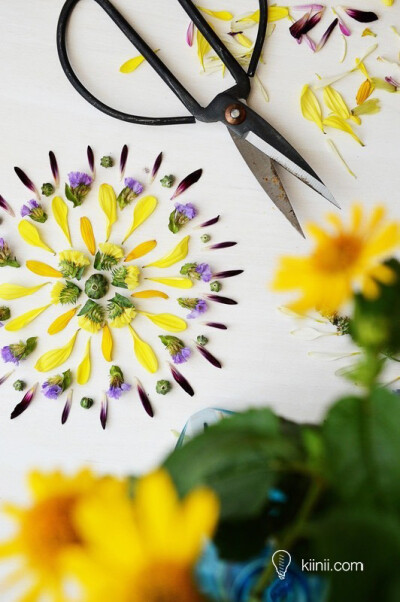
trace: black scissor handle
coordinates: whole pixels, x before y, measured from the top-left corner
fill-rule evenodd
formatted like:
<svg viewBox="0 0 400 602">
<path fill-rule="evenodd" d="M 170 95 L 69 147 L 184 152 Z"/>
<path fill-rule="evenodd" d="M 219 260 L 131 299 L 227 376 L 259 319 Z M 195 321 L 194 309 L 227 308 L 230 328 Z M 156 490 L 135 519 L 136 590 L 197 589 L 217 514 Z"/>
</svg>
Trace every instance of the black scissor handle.
<svg viewBox="0 0 400 602">
<path fill-rule="evenodd" d="M 80 0 L 66 0 L 59 18 L 57 30 L 57 48 L 62 67 L 69 81 L 85 100 L 106 114 L 117 119 L 128 122 L 145 125 L 170 125 L 194 123 L 196 119 L 203 121 L 214 121 L 214 115 L 207 107 L 203 108 L 183 86 L 155 53 L 112 4 L 109 0 L 94 0 L 108 15 L 176 95 L 192 115 L 180 117 L 143 117 L 122 112 L 107 105 L 95 97 L 81 82 L 74 71 L 69 60 L 66 42 L 67 29 L 70 16 Z M 250 91 L 250 84 L 249 77 L 253 76 L 260 57 L 265 36 L 267 23 L 267 0 L 259 0 L 260 6 L 260 23 L 256 42 L 248 73 L 246 73 L 220 40 L 191 0 L 178 0 L 181 5 L 207 40 L 228 69 L 237 83 L 228 91 L 237 98 L 247 98 Z"/>
</svg>

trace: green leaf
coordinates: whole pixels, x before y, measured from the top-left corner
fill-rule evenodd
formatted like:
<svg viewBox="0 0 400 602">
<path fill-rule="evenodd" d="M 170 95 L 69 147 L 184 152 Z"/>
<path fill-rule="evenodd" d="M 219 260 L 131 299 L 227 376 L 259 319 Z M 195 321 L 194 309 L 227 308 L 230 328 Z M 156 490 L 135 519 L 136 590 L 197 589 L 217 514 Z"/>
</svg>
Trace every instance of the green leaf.
<svg viewBox="0 0 400 602">
<path fill-rule="evenodd" d="M 372 504 L 377 507 L 383 507 L 400 509 L 400 438 L 399 434 L 400 414 L 400 398 L 386 389 L 382 388 L 374 390 L 368 400 L 355 397 L 348 397 L 341 400 L 332 407 L 323 426 L 323 435 L 325 443 L 327 476 L 336 492 L 342 498 L 355 504 Z"/>
<path fill-rule="evenodd" d="M 299 451 L 296 445 L 282 435 L 279 418 L 269 409 L 249 411 L 223 420 L 219 423 L 211 426 L 204 432 L 170 455 L 165 462 L 165 467 L 171 474 L 181 495 L 185 494 L 194 487 L 205 484 L 215 490 L 221 501 L 221 515 L 223 519 L 250 517 L 260 512 L 267 499 L 269 489 L 276 481 L 277 475 L 289 460 L 298 458 Z"/>
<path fill-rule="evenodd" d="M 94 308 L 98 306 L 98 304 L 93 301 L 89 299 L 85 304 L 78 314 L 78 316 L 83 316 L 89 313 Z"/>
<path fill-rule="evenodd" d="M 175 223 L 175 218 L 176 210 L 172 211 L 169 217 L 169 223 L 168 227 L 171 232 L 174 233 L 178 233 L 180 229 L 180 228 L 176 222 Z"/>
<path fill-rule="evenodd" d="M 26 344 L 26 348 L 24 354 L 23 354 L 21 359 L 25 359 L 26 358 L 36 349 L 38 337 L 31 337 L 27 339 Z"/>
<path fill-rule="evenodd" d="M 65 194 L 68 200 L 72 202 L 74 207 L 81 205 L 81 203 L 77 197 L 76 197 L 72 191 L 71 187 L 67 184 L 65 184 Z"/>
<path fill-rule="evenodd" d="M 116 293 L 113 299 L 110 300 L 110 302 L 116 302 L 118 306 L 126 308 L 130 308 L 134 307 L 134 305 L 131 300 L 124 296 L 118 293 Z"/>
<path fill-rule="evenodd" d="M 71 385 L 72 381 L 72 374 L 70 369 L 69 369 L 63 373 L 63 391 L 64 391 Z"/>
</svg>

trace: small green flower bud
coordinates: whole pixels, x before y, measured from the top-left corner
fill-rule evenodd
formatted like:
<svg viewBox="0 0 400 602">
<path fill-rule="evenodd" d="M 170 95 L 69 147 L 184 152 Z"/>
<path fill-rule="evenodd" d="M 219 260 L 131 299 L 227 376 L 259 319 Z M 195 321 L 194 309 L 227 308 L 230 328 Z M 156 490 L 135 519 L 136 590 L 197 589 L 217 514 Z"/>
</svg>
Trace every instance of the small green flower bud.
<svg viewBox="0 0 400 602">
<path fill-rule="evenodd" d="M 5 321 L 9 319 L 11 315 L 11 313 L 10 308 L 6 306 L 1 306 L 0 309 L 0 321 Z"/>
<path fill-rule="evenodd" d="M 172 175 L 165 175 L 160 181 L 162 186 L 167 188 L 171 188 L 173 186 L 175 179 L 176 178 Z"/>
<path fill-rule="evenodd" d="M 156 386 L 156 392 L 159 394 L 164 395 L 168 393 L 171 389 L 171 383 L 167 380 L 158 380 Z"/>
<path fill-rule="evenodd" d="M 100 161 L 100 165 L 103 167 L 108 168 L 113 167 L 114 163 L 114 161 L 112 157 L 110 156 L 103 156 Z"/>
<path fill-rule="evenodd" d="M 25 382 L 21 380 L 18 380 L 13 383 L 13 386 L 16 391 L 22 391 L 26 388 L 26 384 Z"/>
<path fill-rule="evenodd" d="M 220 282 L 219 281 L 215 281 L 210 283 L 210 290 L 213 292 L 218 292 L 221 290 L 222 286 Z"/>
<path fill-rule="evenodd" d="M 209 340 L 206 336 L 202 335 L 199 335 L 197 338 L 197 343 L 202 346 L 206 346 L 209 341 Z"/>
<path fill-rule="evenodd" d="M 206 243 L 210 241 L 211 240 L 211 236 L 208 234 L 203 234 L 201 237 L 201 241 L 204 243 Z"/>
<path fill-rule="evenodd" d="M 49 183 L 44 183 L 41 188 L 41 191 L 44 196 L 51 196 L 55 191 L 53 184 Z"/>
<path fill-rule="evenodd" d="M 94 400 L 92 398 L 84 397 L 81 400 L 80 404 L 82 408 L 86 409 L 90 409 L 93 405 L 94 404 Z"/>
<path fill-rule="evenodd" d="M 99 299 L 105 296 L 109 289 L 109 284 L 105 276 L 101 274 L 94 274 L 85 282 L 85 292 L 90 299 Z"/>
</svg>

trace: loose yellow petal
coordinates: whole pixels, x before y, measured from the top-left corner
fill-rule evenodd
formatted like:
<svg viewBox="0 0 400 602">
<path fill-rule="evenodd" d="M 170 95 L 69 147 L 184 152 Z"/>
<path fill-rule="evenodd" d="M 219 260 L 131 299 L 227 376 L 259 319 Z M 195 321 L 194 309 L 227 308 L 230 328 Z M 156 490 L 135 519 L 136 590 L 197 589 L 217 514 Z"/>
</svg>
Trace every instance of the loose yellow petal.
<svg viewBox="0 0 400 602">
<path fill-rule="evenodd" d="M 64 313 L 54 320 L 51 324 L 48 329 L 48 334 L 53 335 L 58 333 L 65 329 L 66 327 L 79 310 L 81 306 L 80 305 Z"/>
<path fill-rule="evenodd" d="M 102 350 L 103 356 L 106 361 L 111 362 L 112 360 L 113 343 L 112 334 L 110 329 L 108 325 L 103 326 L 102 346 Z"/>
<path fill-rule="evenodd" d="M 131 296 L 135 298 L 140 298 L 145 299 L 159 297 L 159 298 L 168 299 L 169 297 L 167 294 L 161 291 L 150 289 L 148 290 L 140 291 L 132 294 Z"/>
<path fill-rule="evenodd" d="M 304 118 L 315 123 L 323 132 L 322 116 L 321 108 L 317 99 L 315 95 L 308 85 L 305 85 L 302 90 L 300 100 L 300 104 L 302 113 Z"/>
<path fill-rule="evenodd" d="M 53 198 L 52 205 L 52 209 L 54 217 L 57 223 L 63 232 L 69 243 L 72 247 L 72 243 L 69 229 L 68 220 L 68 207 L 64 200 L 61 197 L 57 196 Z"/>
<path fill-rule="evenodd" d="M 40 357 L 35 366 L 35 369 L 40 372 L 48 372 L 58 367 L 64 363 L 68 360 L 73 350 L 77 335 L 79 331 L 78 329 L 71 340 L 63 347 L 54 349 L 49 351 Z"/>
<path fill-rule="evenodd" d="M 355 107 L 352 111 L 355 117 L 360 118 L 357 116 L 361 115 L 374 114 L 380 112 L 380 100 L 376 98 L 368 100 L 361 105 Z"/>
<path fill-rule="evenodd" d="M 197 44 L 197 52 L 200 63 L 203 70 L 205 70 L 204 63 L 204 59 L 206 55 L 210 52 L 211 48 L 211 46 L 207 40 L 199 30 L 198 29 L 196 34 Z"/>
<path fill-rule="evenodd" d="M 145 255 L 155 248 L 157 244 L 156 240 L 151 240 L 140 244 L 133 249 L 126 257 L 124 261 L 128 262 L 132 260 L 137 259 Z"/>
<path fill-rule="evenodd" d="M 40 234 L 38 230 L 35 225 L 31 223 L 26 220 L 21 220 L 18 225 L 18 230 L 20 235 L 25 242 L 30 245 L 41 248 L 55 255 L 55 252 L 42 241 Z"/>
<path fill-rule="evenodd" d="M 145 279 L 163 284 L 171 287 L 183 289 L 187 289 L 192 288 L 193 284 L 192 280 L 183 276 L 181 277 L 161 277 L 145 278 Z"/>
<path fill-rule="evenodd" d="M 9 284 L 7 283 L 0 285 L 0 299 L 7 300 L 11 300 L 28 296 L 33 294 L 49 283 L 50 282 L 45 283 L 37 286 L 31 287 L 26 287 L 19 285 Z"/>
<path fill-rule="evenodd" d="M 171 266 L 185 259 L 188 253 L 189 249 L 189 245 L 190 235 L 185 236 L 169 253 L 158 260 L 147 265 L 144 267 L 153 267 L 166 268 Z"/>
<path fill-rule="evenodd" d="M 61 278 L 63 277 L 62 273 L 54 268 L 45 263 L 33 260 L 27 260 L 26 263 L 26 267 L 32 272 L 38 275 L 46 277 Z"/>
<path fill-rule="evenodd" d="M 327 127 L 331 127 L 342 131 L 352 136 L 360 145 L 364 146 L 363 142 L 357 136 L 350 125 L 346 121 L 339 117 L 334 115 L 331 115 L 322 122 Z"/>
<path fill-rule="evenodd" d="M 93 257 L 96 251 L 96 243 L 94 235 L 93 228 L 91 222 L 89 218 L 85 216 L 86 217 L 81 217 L 80 221 L 80 225 L 81 235 L 84 242 L 88 250 Z"/>
<path fill-rule="evenodd" d="M 234 39 L 241 45 L 247 48 L 252 48 L 253 46 L 253 42 L 246 36 L 242 33 L 238 33 L 235 37 Z"/>
<path fill-rule="evenodd" d="M 106 236 L 106 242 L 109 239 L 111 232 L 112 225 L 116 222 L 117 218 L 117 206 L 116 195 L 114 190 L 112 186 L 108 184 L 101 184 L 99 191 L 99 203 L 101 208 L 105 214 L 107 219 Z"/>
<path fill-rule="evenodd" d="M 357 93 L 356 98 L 357 105 L 360 105 L 364 103 L 369 97 L 372 93 L 374 89 L 374 87 L 369 79 L 366 79 L 361 85 Z"/>
<path fill-rule="evenodd" d="M 158 368 L 158 361 L 156 356 L 153 350 L 149 344 L 145 342 L 141 339 L 133 328 L 129 324 L 129 328 L 133 339 L 134 347 L 134 351 L 137 359 L 140 364 L 147 370 L 152 373 L 156 372 Z"/>
<path fill-rule="evenodd" d="M 323 98 L 326 106 L 335 114 L 339 116 L 343 119 L 350 119 L 351 115 L 350 111 L 345 102 L 343 98 L 339 92 L 330 86 L 328 86 L 323 89 Z"/>
<path fill-rule="evenodd" d="M 259 23 L 260 17 L 260 10 L 258 9 L 253 13 L 241 18 L 236 21 L 237 23 L 241 23 L 249 21 L 253 21 L 255 23 Z M 270 13 L 271 9 L 270 7 L 268 16 L 268 20 L 272 20 L 270 18 Z"/>
<path fill-rule="evenodd" d="M 280 6 L 269 6 L 268 13 L 268 21 L 269 23 L 283 19 L 289 17 L 289 9 L 288 7 Z M 258 21 L 259 23 L 259 17 L 258 19 L 257 23 Z"/>
<path fill-rule="evenodd" d="M 90 351 L 91 337 L 89 337 L 86 346 L 83 358 L 77 369 L 77 381 L 79 385 L 85 385 L 88 381 L 90 377 L 91 371 L 91 364 Z"/>
<path fill-rule="evenodd" d="M 222 10 L 224 11 L 213 11 L 207 8 L 201 7 L 198 6 L 197 8 L 206 14 L 223 21 L 230 21 L 234 18 L 233 17 L 232 13 Z"/>
<path fill-rule="evenodd" d="M 23 328 L 29 324 L 37 317 L 43 312 L 51 306 L 51 304 L 49 304 L 39 308 L 31 310 L 12 320 L 7 322 L 5 326 L 5 330 L 10 331 L 17 331 Z"/>
<path fill-rule="evenodd" d="M 371 36 L 373 37 L 377 37 L 377 33 L 376 35 L 370 28 L 365 28 L 361 35 L 361 37 Z"/>
<path fill-rule="evenodd" d="M 181 318 L 171 314 L 167 313 L 154 314 L 146 312 L 141 311 L 137 312 L 145 316 L 157 326 L 162 329 L 168 332 L 181 332 L 187 329 L 187 323 Z"/>
<path fill-rule="evenodd" d="M 126 74 L 131 73 L 137 69 L 145 60 L 145 58 L 141 55 L 137 55 L 139 56 L 133 57 L 134 58 L 128 60 L 120 66 L 120 72 Z"/>
<path fill-rule="evenodd" d="M 148 219 L 155 209 L 157 205 L 157 199 L 153 196 L 147 196 L 140 199 L 136 204 L 133 213 L 133 219 L 132 224 L 125 237 L 123 243 L 128 239 L 131 235 L 144 221 Z"/>
</svg>

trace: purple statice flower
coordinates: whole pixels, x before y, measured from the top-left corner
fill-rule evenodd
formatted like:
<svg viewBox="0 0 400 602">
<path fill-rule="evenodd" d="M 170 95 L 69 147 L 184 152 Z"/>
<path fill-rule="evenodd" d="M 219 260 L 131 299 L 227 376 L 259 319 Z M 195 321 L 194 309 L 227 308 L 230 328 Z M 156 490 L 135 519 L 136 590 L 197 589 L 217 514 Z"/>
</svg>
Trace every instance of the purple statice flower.
<svg viewBox="0 0 400 602">
<path fill-rule="evenodd" d="M 107 395 L 111 398 L 115 399 L 119 399 L 123 393 L 124 392 L 128 391 L 131 389 L 131 385 L 130 385 L 126 383 L 123 383 L 119 386 L 110 386 L 107 392 Z"/>
<path fill-rule="evenodd" d="M 69 182 L 69 186 L 67 183 L 65 186 L 65 193 L 68 200 L 72 202 L 74 207 L 80 206 L 85 198 L 88 194 L 91 188 L 93 180 L 91 176 L 83 172 L 71 172 L 68 174 Z"/>
<path fill-rule="evenodd" d="M 187 361 L 191 355 L 191 349 L 187 347 L 183 347 L 181 350 L 171 356 L 174 363 L 177 364 L 181 364 L 187 362 Z"/>
<path fill-rule="evenodd" d="M 4 362 L 9 363 L 13 363 L 17 365 L 19 364 L 19 358 L 13 354 L 11 347 L 12 346 L 4 346 L 1 350 L 1 355 Z"/>
<path fill-rule="evenodd" d="M 127 177 L 124 181 L 125 186 L 118 196 L 117 201 L 120 209 L 123 209 L 133 201 L 143 192 L 144 187 L 140 182 L 133 178 Z"/>
<path fill-rule="evenodd" d="M 63 391 L 62 387 L 61 386 L 56 384 L 52 384 L 48 381 L 46 381 L 42 386 L 42 391 L 45 396 L 50 399 L 56 399 L 60 396 Z"/>
<path fill-rule="evenodd" d="M 123 373 L 120 367 L 113 365 L 110 370 L 110 386 L 106 394 L 111 398 L 115 399 L 119 399 L 123 393 L 131 389 L 131 385 L 125 383 Z"/>
<path fill-rule="evenodd" d="M 49 399 L 56 399 L 71 385 L 72 379 L 71 371 L 67 370 L 63 374 L 48 378 L 48 380 L 43 383 L 41 388 L 44 395 Z"/>
<path fill-rule="evenodd" d="M 1 350 L 1 355 L 4 362 L 9 363 L 13 363 L 18 365 L 20 361 L 25 359 L 33 352 L 36 347 L 37 341 L 37 337 L 30 337 L 24 343 L 23 341 L 5 346 Z"/>
<path fill-rule="evenodd" d="M 20 265 L 15 256 L 13 257 L 11 250 L 6 242 L 3 238 L 0 238 L 0 267 L 10 266 L 18 268 Z"/>
<path fill-rule="evenodd" d="M 169 223 L 168 227 L 171 232 L 175 233 L 179 232 L 180 229 L 197 215 L 197 211 L 193 204 L 189 203 L 185 204 L 178 203 L 175 203 L 175 209 L 171 213 L 169 217 Z"/>
<path fill-rule="evenodd" d="M 82 185 L 89 187 L 91 186 L 92 182 L 93 181 L 91 176 L 83 172 L 70 172 L 68 175 L 69 180 L 71 189 L 74 189 Z"/>
<path fill-rule="evenodd" d="M 191 354 L 190 348 L 186 347 L 183 341 L 177 337 L 169 335 L 160 335 L 159 337 L 161 341 L 164 345 L 171 356 L 174 363 L 177 364 L 185 363 L 189 358 Z"/>
<path fill-rule="evenodd" d="M 32 220 L 40 223 L 44 223 L 48 217 L 43 209 L 42 205 L 37 202 L 37 201 L 33 199 L 27 202 L 29 203 L 23 205 L 21 209 L 21 216 L 24 217 L 29 216 Z"/>
<path fill-rule="evenodd" d="M 196 318 L 200 316 L 207 311 L 208 307 L 206 301 L 202 299 L 198 299 L 196 305 L 192 310 L 187 316 L 188 319 L 192 319 Z"/>
<path fill-rule="evenodd" d="M 200 265 L 199 263 L 195 269 L 195 271 L 200 275 L 200 279 L 205 282 L 209 282 L 212 278 L 212 272 L 209 265 L 205 263 L 201 263 Z"/>
<path fill-rule="evenodd" d="M 192 203 L 182 204 L 177 202 L 176 204 L 175 202 L 175 207 L 176 211 L 182 214 L 190 220 L 194 218 L 197 214 L 197 210 L 196 209 Z"/>
<path fill-rule="evenodd" d="M 142 193 L 144 188 L 142 184 L 134 178 L 128 177 L 124 180 L 125 187 L 127 187 L 131 189 L 137 196 L 141 194 Z"/>
</svg>

